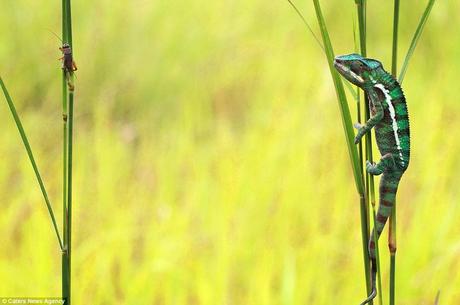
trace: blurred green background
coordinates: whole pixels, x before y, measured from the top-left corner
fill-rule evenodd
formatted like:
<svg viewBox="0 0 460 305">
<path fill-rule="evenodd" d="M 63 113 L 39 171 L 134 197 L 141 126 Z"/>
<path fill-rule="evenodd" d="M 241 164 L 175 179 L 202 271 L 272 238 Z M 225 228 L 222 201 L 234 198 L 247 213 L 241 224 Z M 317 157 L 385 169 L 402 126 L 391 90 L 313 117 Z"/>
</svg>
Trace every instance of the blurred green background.
<svg viewBox="0 0 460 305">
<path fill-rule="evenodd" d="M 358 304 L 365 296 L 358 202 L 331 77 L 321 50 L 286 1 L 191 1 L 103 1 L 73 1 L 74 51 L 77 67 L 75 119 L 73 274 L 73 304 L 164 304 L 231 305 Z M 460 83 L 460 36 L 459 1 L 437 1 L 403 83 L 411 118 L 412 160 L 398 191 L 397 304 L 433 304 L 437 290 L 441 290 L 441 304 L 460 304 L 460 206 L 460 140 Z M 60 1 L 1 0 L 0 9 L 0 72 L 16 103 L 61 225 L 62 148 L 60 42 L 49 30 L 60 33 Z M 60 252 L 43 199 L 3 96 L 0 105 L 0 204 L 0 296 L 60 296 Z M 390 68 L 393 1 L 368 1 L 368 54 Z M 337 55 L 353 52 L 354 0 L 321 2 Z M 411 1 L 401 1 L 399 67 L 427 1 Z M 386 228 L 380 242 L 385 302 L 388 297 L 388 254 Z M 310 1 L 297 2 L 316 32 L 319 33 Z M 352 97 L 348 101 L 355 117 Z"/>
</svg>

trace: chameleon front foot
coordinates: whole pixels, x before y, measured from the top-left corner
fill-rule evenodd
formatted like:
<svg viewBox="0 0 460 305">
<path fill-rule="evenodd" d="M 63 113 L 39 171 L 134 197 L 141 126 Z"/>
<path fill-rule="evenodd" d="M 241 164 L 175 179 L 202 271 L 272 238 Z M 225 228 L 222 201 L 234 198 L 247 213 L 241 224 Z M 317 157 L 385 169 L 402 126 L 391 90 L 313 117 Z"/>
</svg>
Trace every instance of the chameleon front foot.
<svg viewBox="0 0 460 305">
<path fill-rule="evenodd" d="M 369 174 L 374 175 L 379 175 L 383 173 L 383 168 L 382 168 L 377 164 L 369 162 L 371 161 L 366 161 L 366 170 Z"/>
<path fill-rule="evenodd" d="M 379 175 L 383 173 L 386 169 L 394 169 L 395 166 L 395 162 L 392 154 L 388 153 L 389 154 L 385 154 L 382 158 L 377 164 L 366 161 L 366 171 L 370 174 L 375 175 Z"/>
<path fill-rule="evenodd" d="M 366 132 L 366 130 L 364 126 L 359 123 L 356 123 L 352 126 L 358 130 L 358 132 L 354 140 L 354 143 L 357 144 L 359 143 L 361 139 L 364 135 Z"/>
</svg>

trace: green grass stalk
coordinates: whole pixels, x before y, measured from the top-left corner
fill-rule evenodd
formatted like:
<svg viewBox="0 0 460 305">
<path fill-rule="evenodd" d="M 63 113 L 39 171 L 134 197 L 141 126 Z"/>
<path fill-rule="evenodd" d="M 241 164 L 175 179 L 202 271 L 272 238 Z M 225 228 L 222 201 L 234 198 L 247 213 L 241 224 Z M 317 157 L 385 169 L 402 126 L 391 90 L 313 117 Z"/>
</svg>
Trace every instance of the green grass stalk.
<svg viewBox="0 0 460 305">
<path fill-rule="evenodd" d="M 435 299 L 434 305 L 438 305 L 439 303 L 440 293 L 439 289 L 438 291 Z"/>
<path fill-rule="evenodd" d="M 389 289 L 390 297 L 390 305 L 395 305 L 395 288 L 396 266 L 396 251 L 397 247 L 396 230 L 396 203 L 395 206 L 390 217 L 389 236 L 390 262 L 390 285 Z M 410 61 L 428 19 L 430 13 L 434 4 L 435 0 L 429 0 L 424 12 L 420 20 L 406 56 L 398 79 L 400 84 L 402 83 Z M 392 75 L 396 78 L 397 64 L 397 50 L 398 34 L 399 12 L 399 0 L 395 0 L 394 7 L 393 37 L 392 60 Z"/>
<path fill-rule="evenodd" d="M 366 201 L 361 208 L 361 214 L 365 213 L 366 217 L 361 217 L 362 225 L 360 226 L 368 228 L 362 232 L 363 248 L 363 259 L 369 262 L 368 244 L 370 228 L 369 215 L 368 211 L 369 209 L 369 202 L 372 207 L 372 211 L 374 227 L 376 222 L 375 211 L 375 194 L 374 177 L 366 172 L 364 170 L 365 178 Z M 359 33 L 360 51 L 361 55 L 365 57 L 367 54 L 366 31 L 366 0 L 355 0 L 357 8 Z M 365 157 L 364 159 L 362 150 L 360 150 L 360 160 L 368 160 L 373 163 L 372 142 L 372 133 L 367 133 L 365 137 Z M 379 304 L 383 304 L 381 284 L 380 262 L 378 248 L 378 242 L 376 236 L 374 236 L 376 247 L 376 259 L 378 271 L 377 283 L 379 294 Z M 364 103 L 363 103 L 365 118 L 366 122 L 370 117 L 370 111 L 367 102 L 367 96 L 364 94 Z M 369 294 L 371 290 L 371 285 L 369 271 L 365 269 L 366 273 L 367 293 Z"/>
<path fill-rule="evenodd" d="M 326 55 L 331 75 L 333 80 L 338 101 L 347 145 L 352 167 L 353 174 L 356 188 L 359 194 L 364 194 L 364 185 L 362 177 L 360 174 L 360 168 L 358 154 L 354 140 L 354 134 L 351 117 L 343 85 L 340 77 L 333 67 L 334 54 L 325 23 L 318 0 L 313 0 L 314 3 L 318 21 L 320 27 Z"/>
<path fill-rule="evenodd" d="M 59 244 L 60 248 L 63 249 L 63 244 L 57 225 L 53 210 L 45 187 L 42 179 L 37 165 L 30 145 L 24 129 L 20 119 L 18 115 L 12 99 L 1 77 L 0 78 L 0 83 L 8 105 L 17 127 L 26 150 L 28 156 L 34 171 L 35 175 L 37 179 L 49 213 Z"/>
<path fill-rule="evenodd" d="M 394 3 L 394 8 L 393 29 L 393 33 L 392 54 L 392 69 L 391 71 L 393 76 L 396 78 L 397 68 L 397 57 L 398 51 L 397 53 L 398 45 L 398 35 L 399 15 L 399 6 L 400 1 L 399 0 L 395 0 Z"/>
<path fill-rule="evenodd" d="M 72 225 L 72 174 L 73 130 L 73 114 L 74 82 L 73 75 L 67 75 L 70 74 L 63 69 L 62 76 L 62 94 L 63 116 L 63 215 L 64 237 L 64 250 L 62 256 L 62 296 L 66 301 L 67 305 L 71 305 L 71 263 L 72 245 L 71 241 Z M 63 41 L 69 44 L 72 50 L 72 37 L 71 14 L 71 7 L 70 0 L 62 0 L 62 31 Z"/>
<path fill-rule="evenodd" d="M 63 219 L 65 219 L 65 215 L 67 199 L 67 148 L 68 144 L 67 137 L 67 121 L 68 117 L 67 100 L 67 86 L 65 74 L 65 70 L 62 70 L 62 108 L 63 130 L 63 195 L 62 193 L 63 199 Z M 65 42 L 67 39 L 65 21 L 65 17 L 62 13 L 62 38 Z"/>
<path fill-rule="evenodd" d="M 318 2 L 314 1 L 317 17 L 321 30 L 324 46 L 320 42 L 304 17 L 291 0 L 287 0 L 302 20 L 321 48 L 326 55 L 338 100 L 347 144 L 353 171 L 355 180 L 355 184 L 360 198 L 360 204 L 361 228 L 363 239 L 363 246 L 364 266 L 366 277 L 366 281 L 367 291 L 370 292 L 370 268 L 367 248 L 369 232 L 368 221 L 368 215 L 366 205 L 366 196 L 364 192 L 363 169 L 363 164 L 362 143 L 359 144 L 359 158 L 354 141 L 354 133 L 352 125 L 350 113 L 346 97 L 340 77 L 333 67 L 334 52 L 330 40 L 325 22 Z M 358 106 L 358 122 L 361 122 L 360 103 L 359 92 L 355 92 L 350 83 L 345 83 L 355 99 Z"/>
<path fill-rule="evenodd" d="M 366 1 L 364 0 L 355 0 L 356 6 L 357 6 L 358 18 L 359 35 L 360 49 L 362 56 L 366 56 L 367 52 L 366 39 L 366 21 L 365 23 L 366 17 Z"/>
<path fill-rule="evenodd" d="M 297 7 L 291 0 L 287 0 L 287 1 L 301 19 L 304 24 L 307 28 L 309 32 L 314 38 L 318 45 L 321 49 L 326 56 L 325 50 L 323 46 L 317 36 L 314 32 L 311 27 L 308 23 L 306 19 Z M 354 90 L 353 86 L 350 83 L 346 82 L 345 84 L 347 88 L 355 100 L 358 100 L 359 96 L 359 92 L 358 95 Z"/>
<path fill-rule="evenodd" d="M 65 78 L 63 80 L 63 147 L 63 192 L 62 196 L 63 208 L 63 231 L 65 247 L 66 251 L 63 251 L 62 256 L 62 294 L 63 298 L 67 298 L 69 294 L 68 290 L 70 285 L 68 282 L 69 274 L 68 255 L 68 243 L 67 206 L 67 187 L 68 183 L 67 174 L 68 147 L 68 129 L 67 125 L 68 118 L 67 95 L 67 84 Z"/>
<path fill-rule="evenodd" d="M 362 110 L 360 90 L 356 85 L 356 90 L 355 94 L 356 98 L 357 116 L 357 121 L 360 125 L 362 122 L 362 117 L 361 108 Z M 364 167 L 363 150 L 363 146 L 361 140 L 358 145 L 359 162 L 360 162 L 361 175 L 364 176 Z M 357 53 L 359 52 L 358 41 L 358 36 L 356 33 L 356 27 L 355 20 L 353 20 L 353 33 L 355 52 Z"/>
<path fill-rule="evenodd" d="M 67 206 L 67 184 L 68 186 L 67 173 L 68 147 L 68 107 L 67 94 L 68 96 L 67 87 L 66 72 L 62 69 L 62 106 L 63 128 L 63 192 L 62 196 L 63 214 L 63 230 L 65 249 L 62 253 L 61 261 L 62 271 L 61 283 L 62 287 L 62 298 L 66 300 L 66 304 L 70 304 L 70 266 L 68 257 L 68 243 Z M 66 7 L 65 0 L 62 0 L 62 37 L 63 41 L 67 41 L 66 14 Z"/>
<path fill-rule="evenodd" d="M 389 219 L 389 238 L 388 243 L 390 255 L 390 272 L 389 299 L 389 305 L 395 305 L 395 280 L 396 274 L 396 251 L 397 247 L 396 242 L 396 201 Z M 399 12 L 399 0 L 395 0 L 394 3 L 393 30 L 392 57 L 392 74 L 396 79 L 397 69 L 397 60 L 398 38 Z"/>
<path fill-rule="evenodd" d="M 367 203 L 366 196 L 363 194 L 360 198 L 360 216 L 361 226 L 362 244 L 364 264 L 365 275 L 366 285 L 366 289 L 367 293 L 370 293 L 371 285 L 370 287 L 369 260 L 367 248 L 369 229 L 368 225 L 367 208 Z M 362 122 L 362 117 L 361 108 L 362 110 L 361 100 L 360 89 L 356 86 L 356 92 L 357 122 L 360 123 Z M 364 165 L 363 144 L 361 140 L 358 145 L 358 149 L 360 169 L 360 173 L 364 178 Z M 353 25 L 353 29 L 355 48 L 355 52 L 358 53 L 359 49 L 357 40 L 359 35 L 356 35 L 356 28 L 354 23 Z"/>
<path fill-rule="evenodd" d="M 366 284 L 366 292 L 368 296 L 371 292 L 372 288 L 371 286 L 370 267 L 369 253 L 368 249 L 369 231 L 368 203 L 365 193 L 360 196 L 360 220 L 361 226 L 362 246 L 363 260 L 365 276 Z"/>
<path fill-rule="evenodd" d="M 62 298 L 66 301 L 65 305 L 70 303 L 70 278 L 69 274 L 70 270 L 68 250 L 68 242 L 67 235 L 68 237 L 67 212 L 67 186 L 68 182 L 67 177 L 67 158 L 68 160 L 67 151 L 68 146 L 67 127 L 68 116 L 67 103 L 67 86 L 66 73 L 63 68 L 62 73 L 62 95 L 63 117 L 63 228 L 65 251 L 62 252 L 61 262 L 62 268 Z M 63 42 L 67 42 L 66 15 L 66 7 L 65 0 L 62 0 L 62 36 Z"/>
<path fill-rule="evenodd" d="M 390 274 L 389 297 L 389 305 L 395 305 L 395 287 L 396 265 L 396 246 L 397 248 L 396 241 L 396 209 L 393 207 L 392 216 L 390 219 L 389 234 L 390 261 Z M 396 206 L 396 201 L 395 204 Z"/>
<path fill-rule="evenodd" d="M 370 268 L 367 247 L 368 234 L 369 229 L 367 223 L 367 213 L 365 195 L 364 181 L 362 173 L 362 166 L 358 155 L 358 151 L 354 142 L 354 133 L 349 109 L 342 81 L 340 77 L 333 67 L 334 53 L 320 5 L 318 0 L 313 0 L 318 23 L 320 27 L 322 38 L 330 72 L 332 77 L 339 105 L 345 136 L 354 176 L 357 190 L 360 197 L 361 217 L 361 228 L 363 239 L 363 244 L 364 266 L 366 276 L 367 290 L 370 291 L 370 279 L 369 272 Z"/>
<path fill-rule="evenodd" d="M 68 143 L 67 176 L 67 203 L 66 216 L 64 221 L 66 225 L 66 244 L 65 277 L 65 286 L 66 295 L 68 300 L 66 304 L 67 305 L 71 304 L 71 263 L 72 245 L 71 241 L 72 233 L 71 235 L 72 229 L 72 178 L 73 142 L 73 97 L 74 99 L 73 91 L 69 91 L 68 108 Z"/>
</svg>

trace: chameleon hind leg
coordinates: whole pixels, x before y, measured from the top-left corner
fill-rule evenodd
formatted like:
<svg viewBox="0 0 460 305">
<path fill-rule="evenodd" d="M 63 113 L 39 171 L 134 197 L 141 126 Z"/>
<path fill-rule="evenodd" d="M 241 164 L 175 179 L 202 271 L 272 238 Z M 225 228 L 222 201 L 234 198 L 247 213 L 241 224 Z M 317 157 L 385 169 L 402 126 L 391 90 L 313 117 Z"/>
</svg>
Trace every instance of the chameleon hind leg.
<svg viewBox="0 0 460 305">
<path fill-rule="evenodd" d="M 390 153 L 384 155 L 378 163 L 372 163 L 368 161 L 366 161 L 366 171 L 370 174 L 375 175 L 379 175 L 383 173 L 387 168 L 393 168 L 395 165 L 394 156 Z"/>
</svg>

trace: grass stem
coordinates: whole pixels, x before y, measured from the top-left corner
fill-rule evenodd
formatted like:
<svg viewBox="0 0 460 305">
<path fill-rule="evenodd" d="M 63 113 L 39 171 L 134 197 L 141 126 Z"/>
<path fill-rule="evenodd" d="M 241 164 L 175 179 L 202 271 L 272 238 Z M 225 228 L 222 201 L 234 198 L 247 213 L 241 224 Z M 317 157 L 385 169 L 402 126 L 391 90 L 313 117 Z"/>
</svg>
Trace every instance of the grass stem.
<svg viewBox="0 0 460 305">
<path fill-rule="evenodd" d="M 390 214 L 389 225 L 389 238 L 388 243 L 390 255 L 390 273 L 389 298 L 389 305 L 395 305 L 395 287 L 396 265 L 396 201 Z M 392 68 L 391 73 L 396 79 L 397 67 L 397 62 L 398 36 L 399 14 L 399 9 L 400 5 L 399 0 L 394 1 L 393 31 L 392 54 Z"/>
<path fill-rule="evenodd" d="M 362 237 L 363 241 L 363 253 L 366 253 L 363 257 L 364 261 L 369 261 L 368 244 L 369 238 L 375 238 L 369 236 L 370 221 L 369 220 L 369 203 L 372 208 L 373 222 L 375 228 L 375 194 L 374 177 L 365 171 L 364 170 L 365 178 L 366 199 L 365 206 L 360 209 L 364 210 L 365 208 L 366 218 L 362 217 L 361 221 L 366 223 L 362 223 L 362 226 L 367 228 Z M 360 51 L 362 56 L 366 57 L 367 53 L 366 32 L 366 0 L 355 0 L 357 8 L 359 33 Z M 365 159 L 362 151 L 360 148 L 360 160 L 368 160 L 373 163 L 372 142 L 372 133 L 367 133 L 365 137 Z M 377 251 L 376 255 L 378 272 L 378 291 L 381 291 L 381 285 L 380 262 L 378 252 L 378 242 L 376 239 L 375 242 Z M 367 95 L 364 93 L 364 101 L 363 105 L 364 109 L 364 118 L 366 122 L 370 117 L 370 111 L 367 103 L 368 99 Z M 371 284 L 368 270 L 365 270 L 366 274 L 367 292 L 369 294 L 371 290 Z M 382 305 L 382 296 L 379 292 L 379 301 Z"/>
<path fill-rule="evenodd" d="M 73 147 L 73 120 L 74 80 L 73 75 L 64 69 L 62 75 L 62 83 L 63 127 L 63 214 L 64 236 L 64 251 L 62 255 L 62 296 L 66 301 L 66 305 L 71 305 L 71 261 L 72 245 L 71 240 L 72 234 L 72 169 Z M 71 5 L 70 0 L 62 0 L 62 30 L 63 42 L 68 43 L 73 51 L 72 37 L 71 14 Z"/>
<path fill-rule="evenodd" d="M 394 206 L 393 209 L 390 220 L 389 233 L 389 238 L 390 260 L 390 272 L 389 301 L 389 305 L 395 305 L 395 287 L 396 265 L 396 250 L 397 246 L 396 241 L 396 209 Z"/>
<path fill-rule="evenodd" d="M 399 6 L 400 1 L 399 0 L 395 0 L 394 3 L 394 7 L 393 28 L 393 33 L 392 54 L 392 67 L 391 72 L 394 77 L 396 77 L 397 69 L 397 57 L 398 51 L 397 53 L 398 47 L 398 35 L 399 15 Z"/>
<path fill-rule="evenodd" d="M 338 101 L 347 145 L 352 167 L 356 188 L 359 194 L 364 194 L 364 184 L 360 170 L 358 154 L 356 146 L 354 143 L 354 133 L 352 125 L 351 117 L 342 81 L 340 77 L 333 67 L 334 54 L 332 46 L 318 0 L 313 0 L 318 21 L 320 28 L 330 72 L 333 80 Z"/>
</svg>

